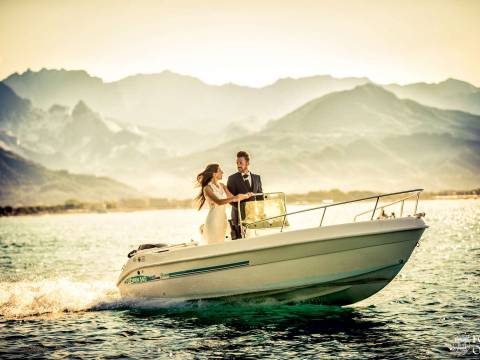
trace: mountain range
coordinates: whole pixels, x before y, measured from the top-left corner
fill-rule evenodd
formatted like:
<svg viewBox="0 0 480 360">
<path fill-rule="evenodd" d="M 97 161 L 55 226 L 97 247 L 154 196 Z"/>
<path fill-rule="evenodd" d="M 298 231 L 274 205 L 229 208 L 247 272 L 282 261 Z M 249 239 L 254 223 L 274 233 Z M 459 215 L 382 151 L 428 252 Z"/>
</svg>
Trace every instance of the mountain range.
<svg viewBox="0 0 480 360">
<path fill-rule="evenodd" d="M 262 174 L 267 191 L 301 192 L 336 187 L 344 189 L 372 189 L 376 191 L 388 191 L 406 187 L 425 187 L 431 191 L 478 187 L 480 170 L 480 116 L 475 114 L 477 87 L 451 78 L 439 84 L 377 85 L 364 78 L 337 79 L 329 76 L 320 76 L 298 79 L 282 79 L 267 87 L 251 88 L 234 85 L 212 86 L 190 77 L 167 72 L 159 74 L 133 76 L 113 83 L 106 83 L 81 71 L 44 70 L 10 75 L 0 86 L 0 146 L 52 169 L 65 169 L 73 172 L 109 176 L 152 195 L 175 198 L 191 196 L 194 176 L 209 162 L 220 161 L 226 173 L 235 171 L 234 158 L 237 150 L 248 150 L 252 156 L 252 171 Z M 434 101 L 441 102 L 444 106 L 427 106 Z M 457 110 L 468 106 L 471 112 Z"/>
<path fill-rule="evenodd" d="M 212 133 L 233 123 L 246 123 L 250 126 L 255 123 L 256 128 L 272 118 L 278 117 L 312 99 L 332 91 L 350 88 L 369 81 L 365 78 L 334 78 L 330 76 L 317 76 L 300 79 L 281 79 L 273 84 L 260 88 L 255 88 L 230 84 L 219 86 L 207 84 L 196 78 L 167 71 L 156 74 L 138 74 L 113 82 L 105 82 L 99 78 L 91 76 L 86 71 L 54 70 L 43 69 L 37 72 L 27 71 L 21 74 L 14 73 L 2 81 L 11 88 L 20 96 L 31 100 L 36 107 L 47 109 L 55 104 L 61 104 L 72 108 L 81 99 L 106 117 L 112 117 L 125 122 L 162 129 L 181 128 L 197 131 L 203 134 Z"/>
<path fill-rule="evenodd" d="M 0 206 L 51 205 L 61 204 L 70 199 L 85 201 L 111 200 L 143 196 L 139 192 L 116 181 L 107 178 L 88 175 L 79 175 L 71 174 L 66 171 L 52 171 L 31 161 L 25 159 L 5 149 L 0 146 Z"/>
<path fill-rule="evenodd" d="M 162 129 L 186 129 L 204 134 L 210 134 L 233 123 L 244 124 L 255 131 L 269 120 L 278 118 L 311 100 L 332 92 L 350 89 L 356 86 L 371 82 L 368 78 L 337 78 L 327 75 L 322 75 L 300 78 L 283 78 L 269 85 L 257 88 L 231 84 L 219 85 L 209 85 L 194 77 L 166 71 L 159 73 L 134 75 L 112 82 L 106 82 L 83 71 L 43 69 L 35 72 L 30 70 L 8 76 L 3 82 L 11 88 L 21 97 L 31 100 L 34 106 L 46 109 L 57 103 L 72 108 L 78 101 L 82 100 L 105 117 L 111 117 L 128 123 Z M 426 105 L 447 109 L 455 109 L 480 115 L 480 89 L 461 80 L 448 79 L 442 82 L 433 84 L 421 83 L 406 85 L 388 84 L 383 86 L 401 98 L 408 98 Z"/>
<path fill-rule="evenodd" d="M 413 99 L 423 104 L 444 109 L 456 109 L 476 114 L 480 114 L 480 89 L 467 82 L 450 78 L 442 82 L 434 84 L 428 83 L 417 83 L 405 85 L 390 84 L 383 87 L 391 91 L 401 98 L 408 98 Z"/>
<path fill-rule="evenodd" d="M 199 169 L 211 158 L 223 164 L 232 164 L 234 155 L 238 149 L 249 149 L 253 158 L 253 170 L 263 174 L 265 181 L 271 189 L 298 192 L 339 187 L 350 190 L 359 189 L 373 189 L 387 191 L 402 188 L 422 186 L 432 190 L 451 188 L 472 188 L 480 182 L 480 116 L 453 110 L 443 110 L 425 106 L 411 100 L 400 99 L 392 93 L 377 85 L 365 84 L 350 90 L 335 92 L 309 102 L 303 106 L 279 119 L 269 122 L 264 129 L 248 137 L 234 139 L 206 151 L 165 162 L 165 166 L 186 177 L 192 169 Z"/>
</svg>

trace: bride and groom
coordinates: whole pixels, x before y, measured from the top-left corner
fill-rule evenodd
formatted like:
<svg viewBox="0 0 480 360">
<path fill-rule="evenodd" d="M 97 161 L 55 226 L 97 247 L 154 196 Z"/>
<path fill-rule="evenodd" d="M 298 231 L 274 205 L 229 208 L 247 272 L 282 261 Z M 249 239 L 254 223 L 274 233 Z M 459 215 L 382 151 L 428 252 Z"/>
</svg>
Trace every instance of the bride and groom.
<svg viewBox="0 0 480 360">
<path fill-rule="evenodd" d="M 199 194 L 195 199 L 199 204 L 199 210 L 203 207 L 205 203 L 209 206 L 209 211 L 205 221 L 201 228 L 203 241 L 208 244 L 221 243 L 227 238 L 227 235 L 230 231 L 232 240 L 237 239 L 242 239 L 241 230 L 239 222 L 238 203 L 248 201 L 257 193 L 263 193 L 260 175 L 252 174 L 249 170 L 249 163 L 250 159 L 248 153 L 244 151 L 239 151 L 237 155 L 236 163 L 238 172 L 229 176 L 226 186 L 220 182 L 223 176 L 223 172 L 219 164 L 209 164 L 201 173 L 197 175 L 197 181 L 201 189 Z M 231 220 L 227 222 L 226 209 L 227 204 L 232 204 Z"/>
</svg>

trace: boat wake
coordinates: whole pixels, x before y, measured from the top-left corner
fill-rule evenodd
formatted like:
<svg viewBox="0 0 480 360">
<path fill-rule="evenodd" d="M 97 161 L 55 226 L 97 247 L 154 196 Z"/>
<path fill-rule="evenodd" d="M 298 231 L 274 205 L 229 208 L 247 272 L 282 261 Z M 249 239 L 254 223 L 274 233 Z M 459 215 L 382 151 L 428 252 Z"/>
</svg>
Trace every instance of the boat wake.
<svg viewBox="0 0 480 360">
<path fill-rule="evenodd" d="M 238 301 L 238 302 L 209 301 L 203 300 L 196 301 L 176 299 L 129 299 L 121 298 L 114 281 L 102 281 L 84 282 L 67 278 L 57 278 L 27 281 L 5 282 L 0 283 L 0 318 L 7 320 L 12 320 L 61 316 L 70 313 L 77 313 L 93 311 L 119 311 L 126 310 L 134 314 L 143 316 L 156 315 L 165 315 L 180 316 L 192 314 L 202 314 L 211 319 L 218 316 L 222 318 L 252 312 L 264 311 L 271 307 L 279 311 L 284 307 L 273 300 L 255 303 Z M 320 307 L 314 306 L 318 311 Z M 321 307 L 326 309 L 330 307 Z"/>
<path fill-rule="evenodd" d="M 122 299 L 113 281 L 95 281 L 89 282 L 74 280 L 67 278 L 57 278 L 55 279 L 47 279 L 0 283 L 0 318 L 9 319 L 23 319 L 27 318 L 55 316 L 67 313 L 73 313 L 91 311 L 130 310 L 135 313 L 144 314 L 184 311 L 203 308 L 213 303 L 202 301 L 197 302 L 175 299 Z"/>
<path fill-rule="evenodd" d="M 113 309 L 120 308 L 125 306 L 124 302 L 120 300 L 118 292 L 113 281 L 101 281 L 85 282 L 77 281 L 67 278 L 58 278 L 56 279 L 46 279 L 29 281 L 7 282 L 0 283 L 0 317 L 9 319 L 22 318 L 53 314 L 86 311 L 96 307 L 100 308 L 102 306 L 106 308 Z"/>
</svg>

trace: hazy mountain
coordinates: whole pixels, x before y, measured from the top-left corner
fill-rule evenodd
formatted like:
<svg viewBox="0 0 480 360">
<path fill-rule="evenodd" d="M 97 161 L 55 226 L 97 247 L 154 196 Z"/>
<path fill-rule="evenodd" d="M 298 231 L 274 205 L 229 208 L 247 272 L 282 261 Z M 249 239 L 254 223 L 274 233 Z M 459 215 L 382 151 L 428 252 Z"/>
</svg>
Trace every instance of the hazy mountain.
<svg viewBox="0 0 480 360">
<path fill-rule="evenodd" d="M 416 83 L 402 86 L 395 84 L 384 85 L 385 88 L 393 92 L 398 96 L 402 98 L 408 98 L 413 99 L 423 104 L 444 109 L 456 109 L 476 114 L 480 114 L 480 89 L 466 82 L 450 78 L 442 82 L 430 84 L 428 83 Z"/>
<path fill-rule="evenodd" d="M 437 133 L 449 133 L 466 138 L 478 139 L 480 135 L 480 123 L 477 116 L 457 111 L 436 109 L 422 105 L 414 101 L 406 99 L 402 100 L 392 93 L 375 84 L 365 84 L 354 89 L 332 93 L 315 100 L 311 101 L 293 112 L 277 120 L 269 122 L 264 132 L 293 132 L 311 135 L 316 134 L 331 138 L 335 141 L 344 141 L 362 137 L 378 137 L 388 135 L 408 135 L 416 132 Z"/>
<path fill-rule="evenodd" d="M 82 100 L 107 117 L 111 117 L 134 124 L 160 128 L 185 128 L 203 133 L 214 133 L 234 122 L 249 121 L 254 118 L 257 127 L 270 119 L 278 117 L 312 99 L 332 91 L 351 88 L 369 81 L 365 78 L 334 78 L 330 76 L 316 76 L 298 79 L 282 79 L 268 86 L 257 88 L 228 84 L 220 86 L 206 84 L 198 79 L 190 76 L 181 75 L 168 71 L 156 74 L 141 74 L 127 77 L 118 81 L 107 83 L 82 71 L 52 70 L 43 69 L 37 72 L 27 71 L 21 74 L 16 73 L 2 80 L 20 96 L 30 99 L 36 107 L 46 109 L 55 104 L 62 104 L 71 107 Z"/>
<path fill-rule="evenodd" d="M 78 102 L 71 112 L 66 106 L 54 105 L 47 111 L 29 106 L 29 102 L 19 97 L 2 84 L 4 91 L 0 93 L 0 102 L 6 102 L 11 105 L 8 114 L 0 117 L 0 145 L 29 159 L 40 163 L 52 169 L 67 169 L 74 172 L 116 177 L 118 179 L 127 179 L 138 176 L 140 170 L 149 168 L 150 163 L 176 154 L 175 152 L 169 153 L 155 133 L 120 125 L 110 120 L 105 119 L 86 105 L 83 101 Z M 20 111 L 14 111 L 17 107 Z"/>
<path fill-rule="evenodd" d="M 186 188 L 191 183 L 192 169 L 200 170 L 209 162 L 219 161 L 228 174 L 234 171 L 234 158 L 237 151 L 242 149 L 250 152 L 252 156 L 252 170 L 263 175 L 266 190 L 297 192 L 335 187 L 346 189 L 371 189 L 387 191 L 405 187 L 423 186 L 431 190 L 450 188 L 471 188 L 480 184 L 480 117 L 467 113 L 430 108 L 409 100 L 403 100 L 378 86 L 368 84 L 351 90 L 333 93 L 312 101 L 281 118 L 270 122 L 263 130 L 252 135 L 230 141 L 203 152 L 166 162 L 165 166 L 177 173 Z"/>
<path fill-rule="evenodd" d="M 32 106 L 29 100 L 18 97 L 12 89 L 8 86 L 0 82 L 0 127 L 10 126 L 14 126 L 17 119 L 24 116 L 31 111 Z"/>
<path fill-rule="evenodd" d="M 60 104 L 72 107 L 81 100 L 84 100 L 94 108 L 103 111 L 104 109 L 117 108 L 121 112 L 123 104 L 121 94 L 116 90 L 115 86 L 108 86 L 101 78 L 90 76 L 86 71 L 80 70 L 51 70 L 43 69 L 37 72 L 28 70 L 20 74 L 16 72 L 2 81 L 11 88 L 21 97 L 32 100 L 34 106 L 43 109 L 47 109 L 56 104 Z"/>
<path fill-rule="evenodd" d="M 227 128 L 216 126 L 210 135 L 179 129 L 161 129 L 124 122 L 104 116 L 84 101 L 77 102 L 72 110 L 62 105 L 52 105 L 47 112 L 31 106 L 13 122 L 0 119 L 0 124 L 6 124 L 0 132 L 0 144 L 26 157 L 52 168 L 112 177 L 152 195 L 181 198 L 192 195 L 195 174 L 210 162 L 220 162 L 227 175 L 235 171 L 234 164 L 236 151 L 243 149 L 249 151 L 253 158 L 253 170 L 262 174 L 266 185 L 265 189 L 298 192 L 336 187 L 344 189 L 369 189 L 387 191 L 410 186 L 424 186 L 431 190 L 477 187 L 480 180 L 479 140 L 480 136 L 480 116 L 458 111 L 446 110 L 425 106 L 414 101 L 400 98 L 381 87 L 368 83 L 349 90 L 337 91 L 309 101 L 296 109 L 259 127 L 254 118 L 230 122 Z M 288 88 L 287 83 L 291 80 L 283 80 L 275 86 Z M 14 103 L 27 104 L 18 99 Z"/>
<path fill-rule="evenodd" d="M 263 144 L 252 141 L 235 141 L 186 158 L 175 159 L 167 163 L 170 172 L 178 175 L 174 192 L 186 196 L 192 193 L 193 173 L 200 172 L 208 162 L 219 162 L 225 172 L 225 182 L 228 175 L 235 172 L 235 153 L 241 149 L 249 151 L 252 157 L 252 171 L 263 175 L 264 191 L 284 191 L 292 193 L 300 193 L 321 189 L 340 188 L 346 190 L 371 189 L 375 191 L 392 191 L 409 188 L 424 187 L 429 190 L 476 188 L 480 182 L 480 141 L 466 140 L 446 134 L 416 133 L 411 135 L 391 136 L 376 139 L 364 138 L 344 144 L 326 145 L 319 140 L 306 137 L 287 136 L 280 138 L 264 134 L 255 139 Z"/>
<path fill-rule="evenodd" d="M 64 171 L 52 171 L 0 147 L 0 205 L 10 205 L 14 206 L 29 205 L 53 205 L 63 203 L 69 199 L 76 199 L 82 201 L 112 200 L 143 196 L 139 192 L 123 184 L 105 177 L 98 177 L 86 175 L 74 175 Z"/>
</svg>

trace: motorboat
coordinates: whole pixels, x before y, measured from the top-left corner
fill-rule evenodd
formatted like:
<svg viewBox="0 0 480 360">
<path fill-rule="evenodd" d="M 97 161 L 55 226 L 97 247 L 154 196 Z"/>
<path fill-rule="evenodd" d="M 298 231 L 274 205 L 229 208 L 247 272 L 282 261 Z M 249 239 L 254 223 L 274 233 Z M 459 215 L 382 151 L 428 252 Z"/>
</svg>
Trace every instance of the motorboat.
<svg viewBox="0 0 480 360">
<path fill-rule="evenodd" d="M 187 242 L 179 244 L 145 244 L 129 253 L 129 258 L 122 270 L 117 283 L 121 296 L 131 298 L 196 300 L 247 301 L 273 301 L 281 303 L 305 302 L 322 304 L 345 305 L 352 304 L 365 299 L 381 290 L 398 274 L 413 252 L 427 226 L 423 219 L 425 214 L 416 212 L 422 188 L 378 195 L 288 212 L 285 193 L 270 193 L 256 194 L 254 201 L 239 203 L 240 221 L 243 238 L 216 244 L 200 244 L 196 242 Z M 369 209 L 357 214 L 345 223 L 324 225 L 325 214 L 348 204 L 367 202 Z M 311 218 L 314 211 L 319 212 L 317 224 L 304 228 L 294 226 L 294 217 L 307 215 Z M 387 215 L 386 208 L 400 207 L 396 214 Z M 405 209 L 405 205 L 414 203 L 414 209 L 409 213 Z"/>
</svg>

